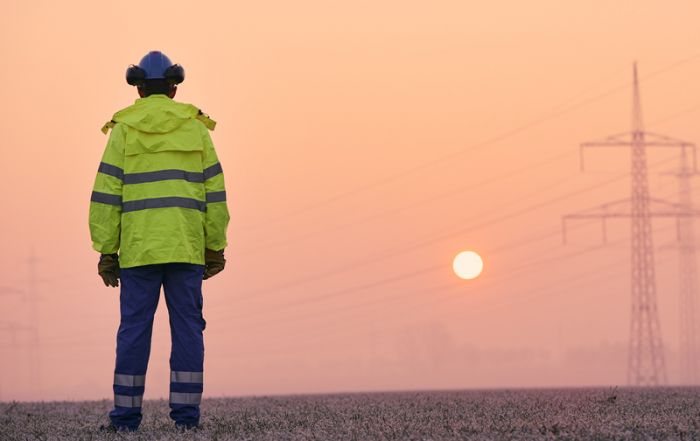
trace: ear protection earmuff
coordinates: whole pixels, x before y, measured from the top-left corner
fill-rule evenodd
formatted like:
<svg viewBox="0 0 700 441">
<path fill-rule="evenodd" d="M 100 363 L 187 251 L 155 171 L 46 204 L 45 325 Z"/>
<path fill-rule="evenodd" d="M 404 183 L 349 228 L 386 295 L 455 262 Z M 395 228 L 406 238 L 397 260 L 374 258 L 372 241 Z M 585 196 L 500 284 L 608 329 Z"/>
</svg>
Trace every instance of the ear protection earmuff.
<svg viewBox="0 0 700 441">
<path fill-rule="evenodd" d="M 132 64 L 127 68 L 126 75 L 126 80 L 129 85 L 134 86 L 141 87 L 145 83 L 146 77 L 146 71 L 138 66 Z"/>
<path fill-rule="evenodd" d="M 172 85 L 176 85 L 181 83 L 185 80 L 185 75 L 184 68 L 178 64 L 174 64 L 166 69 L 163 75 L 164 75 L 165 79 L 168 83 Z"/>
</svg>

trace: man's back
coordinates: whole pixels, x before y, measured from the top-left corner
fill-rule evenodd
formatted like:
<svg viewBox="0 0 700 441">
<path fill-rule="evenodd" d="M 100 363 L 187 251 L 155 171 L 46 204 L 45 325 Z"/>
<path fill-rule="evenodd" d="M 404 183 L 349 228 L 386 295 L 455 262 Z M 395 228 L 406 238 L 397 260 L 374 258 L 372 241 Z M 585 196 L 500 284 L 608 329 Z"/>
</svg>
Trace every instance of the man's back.
<svg viewBox="0 0 700 441">
<path fill-rule="evenodd" d="M 222 170 L 205 124 L 214 125 L 196 107 L 175 101 L 164 95 L 158 94 L 136 100 L 135 104 L 115 113 L 112 122 L 113 127 L 95 182 L 90 212 L 90 223 L 94 248 L 104 254 L 114 253 L 120 248 L 120 268 L 150 264 L 177 262 L 204 264 L 204 249 L 221 250 L 227 245 L 225 233 L 229 218 Z"/>
</svg>

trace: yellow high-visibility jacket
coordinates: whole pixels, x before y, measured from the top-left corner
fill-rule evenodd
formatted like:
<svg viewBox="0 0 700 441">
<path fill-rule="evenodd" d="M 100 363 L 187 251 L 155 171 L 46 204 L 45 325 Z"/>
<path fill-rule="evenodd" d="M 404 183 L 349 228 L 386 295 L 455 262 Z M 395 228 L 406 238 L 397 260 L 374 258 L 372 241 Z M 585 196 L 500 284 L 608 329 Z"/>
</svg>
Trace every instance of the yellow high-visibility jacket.
<svg viewBox="0 0 700 441">
<path fill-rule="evenodd" d="M 95 180 L 89 209 L 89 225 L 94 250 L 104 254 L 119 253 L 120 267 L 125 268 L 150 264 L 177 262 L 204 264 L 204 249 L 220 250 L 227 246 L 226 231 L 229 220 L 223 172 L 208 131 L 213 130 L 215 123 L 193 105 L 177 102 L 164 95 L 156 94 L 138 99 L 134 104 L 116 113 L 103 128 L 104 133 L 112 128 Z"/>
</svg>

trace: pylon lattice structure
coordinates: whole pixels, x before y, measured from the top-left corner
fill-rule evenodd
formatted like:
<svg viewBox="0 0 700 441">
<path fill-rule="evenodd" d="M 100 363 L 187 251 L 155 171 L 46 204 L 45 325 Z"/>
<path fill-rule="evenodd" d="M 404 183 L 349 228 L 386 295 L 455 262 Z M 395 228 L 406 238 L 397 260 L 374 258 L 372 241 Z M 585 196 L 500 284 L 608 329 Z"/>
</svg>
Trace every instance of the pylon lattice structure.
<svg viewBox="0 0 700 441">
<path fill-rule="evenodd" d="M 27 316 L 21 321 L 27 325 L 20 325 L 15 322 L 0 322 L 0 334 L 9 334 L 11 340 L 8 346 L 15 352 L 23 349 L 28 356 L 26 372 L 28 373 L 28 379 L 32 392 L 39 395 L 42 389 L 40 346 L 39 324 L 40 324 L 38 311 L 39 293 L 37 289 L 37 282 L 41 281 L 37 276 L 36 266 L 39 261 L 34 252 L 34 247 L 31 247 L 29 257 L 27 261 L 29 269 L 27 287 L 19 289 L 0 285 L 0 296 L 17 296 L 27 307 Z M 18 337 L 23 335 L 27 336 L 19 342 Z"/>
<path fill-rule="evenodd" d="M 602 221 L 605 240 L 605 223 L 608 218 L 629 218 L 631 223 L 631 307 L 627 379 L 629 385 L 644 386 L 667 384 L 665 357 L 657 304 L 657 293 L 651 218 L 656 217 L 688 218 L 700 214 L 686 205 L 651 198 L 649 191 L 646 153 L 647 147 L 658 147 L 692 149 L 695 165 L 695 147 L 692 143 L 645 131 L 643 123 L 636 62 L 633 66 L 633 103 L 631 131 L 610 136 L 600 140 L 581 144 L 582 160 L 584 147 L 629 147 L 631 154 L 631 187 L 630 198 L 611 202 L 585 211 L 563 216 L 564 238 L 566 242 L 566 220 L 596 218 Z"/>
<path fill-rule="evenodd" d="M 5 345 L 5 347 L 9 353 L 15 353 L 19 347 L 19 335 L 24 332 L 35 333 L 34 327 L 21 325 L 13 322 L 0 322 L 0 333 L 5 333 L 9 334 L 10 338 L 9 344 Z M 0 378 L 0 401 L 4 400 L 4 386 L 6 378 Z M 1 289 L 0 293 L 2 293 Z"/>
<path fill-rule="evenodd" d="M 689 217 L 678 218 L 679 260 L 679 321 L 680 376 L 682 383 L 692 385 L 698 384 L 699 376 L 698 349 L 699 337 L 697 317 L 698 309 L 698 285 L 696 248 L 693 218 Z M 686 150 L 682 148 L 680 169 L 676 174 L 679 185 L 679 203 L 688 209 L 693 207 L 690 178 L 697 174 L 690 167 Z"/>
</svg>

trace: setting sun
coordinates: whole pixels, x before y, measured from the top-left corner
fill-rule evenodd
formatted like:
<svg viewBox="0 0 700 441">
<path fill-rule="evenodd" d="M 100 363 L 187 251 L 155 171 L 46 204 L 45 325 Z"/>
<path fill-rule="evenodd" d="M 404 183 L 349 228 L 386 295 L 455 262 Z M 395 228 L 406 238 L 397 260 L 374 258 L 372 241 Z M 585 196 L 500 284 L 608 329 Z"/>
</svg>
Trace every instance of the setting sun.
<svg viewBox="0 0 700 441">
<path fill-rule="evenodd" d="M 483 262 L 480 256 L 476 252 L 470 251 L 462 251 L 453 259 L 453 269 L 456 275 L 461 278 L 467 280 L 476 278 L 481 274 L 483 267 Z"/>
</svg>

